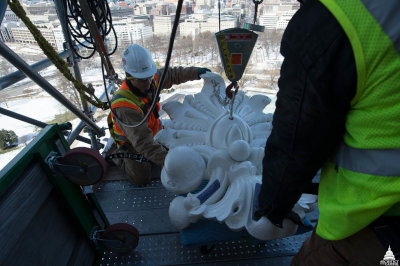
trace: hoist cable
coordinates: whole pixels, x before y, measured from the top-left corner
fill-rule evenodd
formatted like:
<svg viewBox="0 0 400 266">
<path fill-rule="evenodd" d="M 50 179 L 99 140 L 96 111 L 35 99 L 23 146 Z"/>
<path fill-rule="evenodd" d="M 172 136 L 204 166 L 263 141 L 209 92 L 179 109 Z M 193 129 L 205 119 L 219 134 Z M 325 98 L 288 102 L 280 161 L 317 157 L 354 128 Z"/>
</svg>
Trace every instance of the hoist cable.
<svg viewBox="0 0 400 266">
<path fill-rule="evenodd" d="M 219 23 L 219 31 L 221 31 L 221 15 L 220 4 L 220 0 L 218 0 L 218 9 L 219 21 L 218 19 Z"/>
<path fill-rule="evenodd" d="M 257 19 L 258 7 L 263 1 L 264 0 L 253 0 L 254 5 L 255 3 L 255 7 L 254 10 L 255 8 L 254 15 L 254 22 L 252 23 L 256 24 Z"/>
</svg>

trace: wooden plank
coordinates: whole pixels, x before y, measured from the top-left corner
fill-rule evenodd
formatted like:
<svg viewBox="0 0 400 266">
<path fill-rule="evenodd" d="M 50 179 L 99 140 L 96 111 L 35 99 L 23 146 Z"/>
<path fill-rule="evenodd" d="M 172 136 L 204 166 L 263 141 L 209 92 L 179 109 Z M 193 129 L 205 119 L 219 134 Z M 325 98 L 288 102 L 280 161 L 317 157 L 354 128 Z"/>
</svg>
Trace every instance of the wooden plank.
<svg viewBox="0 0 400 266">
<path fill-rule="evenodd" d="M 26 228 L 41 206 L 48 196 L 52 189 L 52 185 L 48 181 L 46 176 L 39 164 L 29 166 L 17 179 L 15 183 L 11 185 L 7 192 L 0 196 L 0 261 L 9 254 L 10 248 L 14 246 L 19 236 Z"/>
</svg>

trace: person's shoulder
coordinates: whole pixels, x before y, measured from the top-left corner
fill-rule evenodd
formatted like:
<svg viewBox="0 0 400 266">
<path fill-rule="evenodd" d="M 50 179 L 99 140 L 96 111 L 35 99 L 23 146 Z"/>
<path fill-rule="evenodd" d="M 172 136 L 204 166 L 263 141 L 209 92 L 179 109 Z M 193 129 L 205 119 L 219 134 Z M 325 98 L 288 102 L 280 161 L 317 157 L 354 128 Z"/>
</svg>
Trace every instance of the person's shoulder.
<svg viewBox="0 0 400 266">
<path fill-rule="evenodd" d="M 301 7 L 294 15 L 290 21 L 285 31 L 285 35 L 295 36 L 298 40 L 302 40 L 306 41 L 310 35 L 329 35 L 333 32 L 326 32 L 331 31 L 333 27 L 337 27 L 339 25 L 337 21 L 327 8 L 320 2 L 316 0 L 307 0 Z"/>
<path fill-rule="evenodd" d="M 313 57 L 317 57 L 322 53 L 324 53 L 331 44 L 336 40 L 343 37 L 344 32 L 339 23 L 331 13 L 320 1 L 314 0 L 307 0 L 293 16 L 286 29 L 282 39 L 282 48 L 294 51 L 297 53 Z"/>
</svg>

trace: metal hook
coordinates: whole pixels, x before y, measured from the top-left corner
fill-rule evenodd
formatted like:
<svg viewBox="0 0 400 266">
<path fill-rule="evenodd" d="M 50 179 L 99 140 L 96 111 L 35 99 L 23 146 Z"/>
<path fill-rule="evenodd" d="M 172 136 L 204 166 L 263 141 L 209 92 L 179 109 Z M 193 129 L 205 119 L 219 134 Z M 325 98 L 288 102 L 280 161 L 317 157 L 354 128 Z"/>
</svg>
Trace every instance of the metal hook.
<svg viewBox="0 0 400 266">
<path fill-rule="evenodd" d="M 238 91 L 239 87 L 240 86 L 236 83 L 238 82 L 232 82 L 227 88 L 227 89 L 230 88 L 229 92 L 231 96 L 231 97 L 229 97 L 227 92 L 227 96 L 230 98 L 231 98 L 230 107 L 230 114 L 229 119 L 232 120 L 233 120 L 233 107 L 235 99 L 235 97 Z M 231 90 L 232 86 L 234 86 L 235 90 Z"/>
</svg>

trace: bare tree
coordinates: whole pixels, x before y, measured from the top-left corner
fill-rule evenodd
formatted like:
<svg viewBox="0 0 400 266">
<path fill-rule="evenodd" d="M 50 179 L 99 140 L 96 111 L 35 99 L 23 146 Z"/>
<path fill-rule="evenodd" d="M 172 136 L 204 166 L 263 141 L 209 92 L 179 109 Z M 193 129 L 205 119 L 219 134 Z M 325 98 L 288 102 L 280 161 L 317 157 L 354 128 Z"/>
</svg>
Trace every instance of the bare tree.
<svg viewBox="0 0 400 266">
<path fill-rule="evenodd" d="M 4 76 L 12 72 L 16 68 L 4 58 L 0 58 L 0 77 Z M 7 99 L 3 96 L 4 97 L 0 97 L 0 103 L 4 103 L 8 109 L 9 107 L 7 101 Z"/>
<path fill-rule="evenodd" d="M 207 61 L 207 51 L 208 47 L 207 34 L 205 33 L 200 33 L 198 36 L 197 41 L 198 39 L 198 52 L 200 56 L 201 54 L 201 62 Z"/>
<path fill-rule="evenodd" d="M 249 70 L 251 69 L 253 64 L 251 64 L 250 59 L 248 64 L 244 70 L 242 77 L 238 82 L 238 84 L 240 88 L 244 88 L 245 84 L 251 80 L 251 77 L 247 74 L 249 74 Z"/>
<path fill-rule="evenodd" d="M 266 32 L 262 32 L 258 34 L 260 35 L 259 36 L 257 40 L 256 47 L 261 50 L 262 56 L 262 61 L 265 61 L 269 56 L 269 52 L 270 44 L 267 37 L 267 33 Z"/>
<path fill-rule="evenodd" d="M 275 59 L 276 59 L 279 53 L 280 49 L 280 45 L 283 34 L 283 30 L 270 29 L 268 29 L 264 32 L 259 34 L 259 36 L 258 40 L 265 50 L 267 58 L 269 58 L 270 52 L 273 52 L 275 55 Z"/>
<path fill-rule="evenodd" d="M 32 138 L 30 135 L 24 135 L 18 138 L 19 143 L 24 144 L 24 146 L 26 146 L 28 141 Z"/>
<path fill-rule="evenodd" d="M 192 65 L 193 61 L 193 56 L 189 56 L 192 55 L 193 55 L 193 40 L 190 36 L 188 37 L 183 37 L 180 42 L 181 42 L 181 45 L 184 52 L 184 57 L 186 65 L 187 64 L 189 64 L 189 60 Z"/>
<path fill-rule="evenodd" d="M 123 52 L 125 48 L 124 46 L 124 49 L 120 49 L 116 50 L 116 52 L 112 55 L 110 57 L 111 62 L 114 68 L 115 69 L 119 67 L 121 60 Z"/>
<path fill-rule="evenodd" d="M 7 99 L 6 99 L 2 97 L 0 97 L 0 103 L 4 103 L 7 108 L 9 108 L 8 104 Z"/>
<path fill-rule="evenodd" d="M 258 82 L 258 86 L 261 87 L 265 87 L 269 89 L 273 90 L 278 88 L 277 84 L 280 74 L 279 68 L 273 68 L 275 69 L 268 70 L 264 70 L 262 74 L 266 79 L 261 80 Z"/>
<path fill-rule="evenodd" d="M 196 64 L 197 58 L 199 55 L 199 45 L 198 43 L 199 37 L 196 35 L 195 34 L 193 42 L 192 55 L 194 62 L 194 64 Z"/>
<path fill-rule="evenodd" d="M 14 66 L 5 59 L 3 58 L 1 58 L 0 61 L 0 77 L 8 74 L 12 72 L 15 68 Z"/>
<path fill-rule="evenodd" d="M 165 54 L 167 53 L 168 45 L 168 40 L 166 36 L 158 35 L 153 35 L 153 37 L 147 40 L 146 40 L 144 44 L 147 50 L 151 53 L 154 60 L 156 61 L 160 61 L 160 54 Z"/>
<path fill-rule="evenodd" d="M 213 33 L 212 33 L 208 31 L 201 34 L 201 38 L 204 43 L 204 50 L 205 62 L 210 62 L 211 64 L 215 61 L 215 57 L 217 49 L 215 38 Z M 211 58 L 211 62 L 210 60 Z"/>
<path fill-rule="evenodd" d="M 68 99 L 77 107 L 81 110 L 83 109 L 79 92 L 76 89 L 71 82 L 66 79 L 60 72 L 57 72 L 56 77 L 57 75 L 58 84 L 57 89 Z"/>
<path fill-rule="evenodd" d="M 216 65 L 212 70 L 214 70 L 212 71 L 224 77 L 225 78 L 226 78 L 225 73 L 225 71 L 222 65 L 223 64 L 218 64 L 220 65 Z"/>
<path fill-rule="evenodd" d="M 175 42 L 173 51 L 172 56 L 172 60 L 179 65 L 181 65 L 181 59 L 183 52 L 183 48 L 182 43 L 180 39 L 177 39 Z"/>
<path fill-rule="evenodd" d="M 275 55 L 275 58 L 276 60 L 280 51 L 280 45 L 283 35 L 283 30 L 272 30 L 271 32 L 270 30 L 270 35 L 269 35 L 271 46 L 273 50 Z"/>
</svg>

